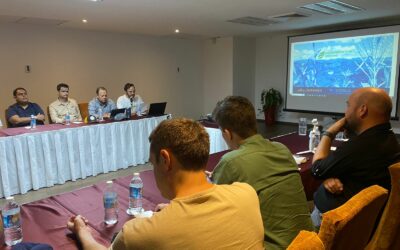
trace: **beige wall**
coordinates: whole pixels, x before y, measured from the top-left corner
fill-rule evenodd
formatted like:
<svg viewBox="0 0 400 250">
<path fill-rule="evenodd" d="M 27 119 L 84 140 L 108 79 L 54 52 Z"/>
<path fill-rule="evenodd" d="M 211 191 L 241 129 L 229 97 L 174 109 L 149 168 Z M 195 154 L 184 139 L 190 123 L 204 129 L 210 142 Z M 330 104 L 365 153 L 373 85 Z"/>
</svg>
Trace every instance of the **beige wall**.
<svg viewBox="0 0 400 250">
<path fill-rule="evenodd" d="M 203 80 L 203 42 L 188 40 L 142 36 L 112 33 L 72 30 L 41 26 L 30 26 L 15 24 L 0 25 L 0 90 L 0 117 L 4 123 L 4 110 L 13 103 L 12 90 L 17 86 L 25 87 L 28 91 L 30 100 L 37 103 L 44 109 L 57 98 L 56 85 L 60 82 L 65 82 L 70 85 L 70 96 L 80 102 L 86 102 L 95 96 L 95 87 L 102 86 L 108 88 L 110 97 L 114 100 L 123 93 L 123 86 L 127 81 L 136 83 L 137 93 L 148 103 L 160 101 L 168 101 L 167 112 L 177 116 L 199 117 L 203 112 L 204 95 Z M 25 73 L 25 65 L 31 65 L 31 73 Z"/>
<path fill-rule="evenodd" d="M 204 114 L 211 113 L 213 110 L 217 102 L 227 96 L 233 94 L 233 38 L 219 38 L 217 39 L 208 40 L 204 42 L 204 61 L 203 59 L 204 69 L 203 77 L 204 85 Z"/>
</svg>

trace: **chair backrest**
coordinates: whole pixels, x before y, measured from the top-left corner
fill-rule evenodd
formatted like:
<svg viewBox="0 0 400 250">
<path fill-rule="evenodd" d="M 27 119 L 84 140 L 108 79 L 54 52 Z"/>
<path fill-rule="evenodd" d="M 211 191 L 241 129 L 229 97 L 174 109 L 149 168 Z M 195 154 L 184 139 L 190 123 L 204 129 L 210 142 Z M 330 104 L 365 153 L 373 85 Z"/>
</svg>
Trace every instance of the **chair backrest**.
<svg viewBox="0 0 400 250">
<path fill-rule="evenodd" d="M 389 169 L 391 177 L 391 191 L 389 195 L 389 198 L 377 228 L 373 236 L 366 249 L 376 249 L 380 250 L 387 249 L 400 249 L 400 163 L 397 163 L 390 166 Z"/>
<path fill-rule="evenodd" d="M 11 126 L 11 125 L 7 118 L 7 114 L 8 108 L 4 110 L 6 111 L 4 112 L 5 116 L 5 123 L 4 122 L 3 127 L 5 124 L 7 128 L 10 128 Z"/>
<path fill-rule="evenodd" d="M 79 103 L 78 105 L 82 119 L 83 121 L 87 121 L 87 117 L 89 116 L 88 109 L 88 103 Z"/>
<path fill-rule="evenodd" d="M 48 120 L 49 124 L 53 124 L 54 123 L 51 118 L 49 106 L 47 106 L 47 112 Z"/>
<path fill-rule="evenodd" d="M 361 191 L 341 206 L 333 210 L 327 212 L 323 214 L 322 222 L 318 236 L 322 241 L 326 249 L 364 249 L 366 246 L 369 240 L 377 219 L 384 205 L 388 195 L 388 191 L 385 189 L 377 185 L 373 185 Z"/>
<path fill-rule="evenodd" d="M 324 250 L 325 248 L 323 243 L 316 233 L 302 230 L 291 243 L 288 247 L 287 250 Z"/>
</svg>

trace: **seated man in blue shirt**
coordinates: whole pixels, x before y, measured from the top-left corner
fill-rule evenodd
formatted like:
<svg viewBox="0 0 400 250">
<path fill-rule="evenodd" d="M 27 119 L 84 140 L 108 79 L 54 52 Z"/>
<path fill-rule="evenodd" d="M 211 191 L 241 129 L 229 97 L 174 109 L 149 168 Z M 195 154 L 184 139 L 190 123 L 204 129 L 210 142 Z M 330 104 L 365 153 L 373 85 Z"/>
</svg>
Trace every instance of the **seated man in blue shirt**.
<svg viewBox="0 0 400 250">
<path fill-rule="evenodd" d="M 97 87 L 96 92 L 97 96 L 95 97 L 89 102 L 88 107 L 89 115 L 93 115 L 97 118 L 103 117 L 101 118 L 110 118 L 110 116 L 111 110 L 116 109 L 116 105 L 115 104 L 112 100 L 108 98 L 106 88 L 102 87 Z"/>
<path fill-rule="evenodd" d="M 13 95 L 16 101 L 17 102 L 9 107 L 6 112 L 6 117 L 10 127 L 18 127 L 29 126 L 31 119 L 31 114 L 35 116 L 37 121 L 37 125 L 43 125 L 45 120 L 44 112 L 38 104 L 29 102 L 27 93 L 26 89 L 22 88 L 23 87 L 18 87 L 13 91 Z"/>
</svg>

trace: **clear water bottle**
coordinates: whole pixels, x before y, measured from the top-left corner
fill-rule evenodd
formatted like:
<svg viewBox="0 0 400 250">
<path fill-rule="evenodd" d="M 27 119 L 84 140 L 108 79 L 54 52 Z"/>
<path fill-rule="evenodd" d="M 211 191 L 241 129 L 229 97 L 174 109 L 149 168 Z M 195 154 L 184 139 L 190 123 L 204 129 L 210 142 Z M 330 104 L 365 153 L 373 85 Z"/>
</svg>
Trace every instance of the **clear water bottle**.
<svg viewBox="0 0 400 250">
<path fill-rule="evenodd" d="M 35 129 L 36 127 L 36 116 L 32 115 L 31 115 L 30 119 L 31 117 L 30 125 L 30 129 Z"/>
<path fill-rule="evenodd" d="M 20 209 L 19 205 L 15 202 L 14 197 L 7 197 L 6 200 L 6 204 L 3 209 L 2 212 L 2 216 L 4 232 L 4 238 L 6 245 L 11 246 L 21 242 L 23 237 L 22 233 L 21 222 Z"/>
<path fill-rule="evenodd" d="M 107 181 L 107 186 L 104 192 L 103 199 L 104 208 L 105 213 L 104 222 L 108 225 L 112 225 L 118 222 L 118 196 L 114 188 L 113 187 L 113 182 L 111 181 Z"/>
<path fill-rule="evenodd" d="M 137 105 L 137 116 L 141 116 L 142 115 L 141 110 L 141 105 L 139 105 L 141 104 Z"/>
<path fill-rule="evenodd" d="M 67 113 L 65 115 L 64 121 L 65 119 L 65 125 L 70 125 L 71 120 L 70 115 L 67 111 Z"/>
<path fill-rule="evenodd" d="M 312 120 L 313 128 L 310 132 L 309 139 L 309 151 L 315 152 L 313 151 L 318 147 L 320 140 L 320 132 L 318 126 L 318 120 L 316 119 L 314 119 Z"/>
<path fill-rule="evenodd" d="M 135 215 L 141 213 L 142 211 L 142 201 L 143 183 L 140 177 L 140 173 L 134 173 L 134 175 L 130 183 L 129 192 L 129 207 L 127 211 L 127 214 L 131 215 Z"/>
<path fill-rule="evenodd" d="M 98 119 L 99 121 L 103 121 L 103 112 L 101 108 L 99 108 L 98 111 Z"/>
</svg>

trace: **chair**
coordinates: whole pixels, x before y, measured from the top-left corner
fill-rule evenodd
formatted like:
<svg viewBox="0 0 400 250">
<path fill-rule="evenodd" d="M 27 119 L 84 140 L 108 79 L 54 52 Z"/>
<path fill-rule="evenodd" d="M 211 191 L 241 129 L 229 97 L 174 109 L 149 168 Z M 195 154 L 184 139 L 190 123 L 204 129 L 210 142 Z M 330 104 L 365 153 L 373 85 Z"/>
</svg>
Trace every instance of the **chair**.
<svg viewBox="0 0 400 250">
<path fill-rule="evenodd" d="M 4 112 L 5 116 L 5 124 L 4 122 L 3 127 L 4 125 L 8 128 L 12 127 L 11 126 L 11 125 L 7 118 L 7 114 L 8 108 L 4 110 L 6 111 Z"/>
<path fill-rule="evenodd" d="M 89 117 L 88 108 L 88 103 L 79 103 L 78 105 L 82 119 L 83 121 L 87 121 L 88 115 Z"/>
<path fill-rule="evenodd" d="M 289 249 L 339 249 L 349 249 L 356 250 L 365 248 L 369 240 L 377 218 L 380 213 L 388 195 L 388 191 L 377 185 L 373 185 L 361 191 L 341 206 L 333 210 L 324 213 L 322 222 L 318 236 L 313 232 L 301 231 L 292 242 L 289 246 Z M 322 248 L 319 240 L 323 244 Z"/>
<path fill-rule="evenodd" d="M 323 243 L 316 233 L 303 230 L 302 230 L 291 243 L 288 247 L 287 250 L 324 250 L 325 248 Z"/>
<path fill-rule="evenodd" d="M 390 166 L 389 169 L 391 177 L 391 190 L 388 201 L 386 205 L 376 231 L 375 232 L 371 240 L 368 244 L 366 249 L 370 250 L 375 249 L 379 250 L 388 249 L 400 249 L 400 163 L 397 163 Z"/>
<path fill-rule="evenodd" d="M 49 124 L 53 124 L 54 123 L 51 118 L 50 111 L 50 109 L 48 105 L 47 108 L 47 113 Z"/>
<path fill-rule="evenodd" d="M 364 189 L 354 196 L 343 205 L 333 210 L 327 212 L 323 214 L 323 218 L 320 230 L 318 235 L 324 244 L 326 249 L 364 249 L 367 245 L 375 225 L 377 218 L 381 211 L 384 205 L 388 195 L 388 191 L 378 185 L 374 185 Z"/>
</svg>

